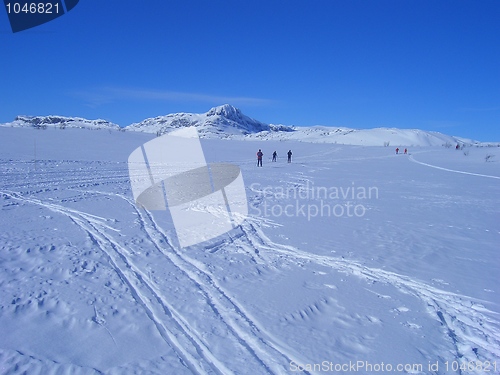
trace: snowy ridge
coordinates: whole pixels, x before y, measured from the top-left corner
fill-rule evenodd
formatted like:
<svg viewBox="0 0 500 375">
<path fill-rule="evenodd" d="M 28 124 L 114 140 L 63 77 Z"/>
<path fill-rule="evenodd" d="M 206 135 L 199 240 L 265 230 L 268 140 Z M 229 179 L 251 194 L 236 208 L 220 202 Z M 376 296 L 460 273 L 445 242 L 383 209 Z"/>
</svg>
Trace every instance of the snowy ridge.
<svg viewBox="0 0 500 375">
<path fill-rule="evenodd" d="M 480 144 L 477 142 L 446 135 L 438 132 L 432 132 L 415 129 L 381 128 L 369 129 L 358 129 L 340 128 L 320 126 L 312 127 L 292 127 L 293 131 L 287 132 L 263 132 L 249 135 L 247 138 L 251 139 L 268 140 L 278 140 L 283 141 L 288 140 L 317 143 L 331 143 L 347 145 L 378 146 L 408 146 L 412 147 L 419 146 L 423 147 L 430 146 L 441 146 L 445 144 L 454 144 L 458 143 L 465 145 Z"/>
<path fill-rule="evenodd" d="M 359 130 L 342 127 L 331 127 L 321 126 L 303 127 L 274 124 L 265 124 L 246 116 L 238 109 L 230 105 L 226 104 L 212 109 L 203 114 L 179 113 L 147 119 L 139 123 L 132 124 L 124 129 L 131 131 L 138 131 L 160 135 L 181 127 L 195 126 L 198 130 L 200 137 L 210 139 L 225 139 L 265 141 L 296 141 L 318 143 L 331 143 L 351 145 L 380 146 L 407 146 L 411 147 L 420 146 L 440 146 L 444 144 L 453 144 L 460 143 L 466 145 L 479 144 L 479 142 L 450 136 L 437 132 L 431 132 L 415 129 L 380 128 Z"/>
<path fill-rule="evenodd" d="M 211 108 L 208 112 L 202 114 L 186 113 L 175 113 L 146 119 L 138 123 L 133 123 L 122 130 L 155 134 L 159 136 L 183 127 L 195 126 L 201 138 L 210 139 L 226 139 L 260 141 L 294 141 L 316 143 L 329 143 L 347 145 L 406 147 L 420 147 L 448 145 L 453 146 L 457 144 L 469 146 L 471 145 L 497 147 L 497 143 L 485 143 L 435 132 L 413 129 L 386 128 L 364 129 L 353 129 L 342 127 L 315 126 L 307 127 L 291 126 L 276 124 L 266 124 L 245 115 L 238 109 L 228 104 Z M 119 130 L 119 126 L 104 120 L 89 120 L 75 117 L 53 116 L 18 116 L 13 122 L 2 124 L 0 126 L 15 127 L 32 127 L 37 129 L 50 127 L 59 128 L 114 129 Z"/>
<path fill-rule="evenodd" d="M 69 128 L 76 128 L 91 129 L 95 130 L 100 129 L 112 129 L 116 130 L 120 129 L 119 125 L 100 119 L 92 120 L 76 117 L 52 116 L 17 116 L 13 122 L 2 124 L 0 126 L 11 127 L 31 127 L 39 129 L 54 128 L 58 128 L 62 129 Z"/>
</svg>

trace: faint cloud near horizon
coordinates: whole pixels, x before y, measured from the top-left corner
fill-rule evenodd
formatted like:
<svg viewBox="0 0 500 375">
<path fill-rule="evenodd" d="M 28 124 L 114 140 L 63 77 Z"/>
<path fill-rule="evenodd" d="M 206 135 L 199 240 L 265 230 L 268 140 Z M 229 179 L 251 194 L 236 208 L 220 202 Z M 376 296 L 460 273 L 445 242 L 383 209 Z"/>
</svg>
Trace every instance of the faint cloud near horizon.
<svg viewBox="0 0 500 375">
<path fill-rule="evenodd" d="M 173 102 L 177 101 L 186 102 L 202 102 L 217 105 L 226 104 L 260 106 L 269 105 L 277 102 L 275 100 L 247 97 L 240 97 L 222 96 L 206 94 L 160 90 L 155 90 L 139 88 L 101 87 L 92 89 L 71 91 L 71 95 L 85 101 L 87 106 L 94 108 L 107 104 L 122 100 L 145 100 L 166 101 Z"/>
</svg>

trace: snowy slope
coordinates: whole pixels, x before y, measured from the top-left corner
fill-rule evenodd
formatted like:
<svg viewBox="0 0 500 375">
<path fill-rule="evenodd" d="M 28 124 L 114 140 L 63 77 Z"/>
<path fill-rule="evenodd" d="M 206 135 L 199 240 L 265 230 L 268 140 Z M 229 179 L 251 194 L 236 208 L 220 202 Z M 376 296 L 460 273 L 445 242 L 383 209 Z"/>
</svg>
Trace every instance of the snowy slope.
<svg viewBox="0 0 500 375">
<path fill-rule="evenodd" d="M 128 154 L 155 135 L 138 132 L 91 132 L 79 129 L 56 132 L 0 127 L 0 311 L 0 374 L 311 374 L 315 373 L 356 374 L 404 373 L 419 374 L 494 374 L 500 371 L 500 310 L 498 262 L 500 183 L 500 149 L 469 147 L 460 151 L 443 147 L 425 147 L 406 155 L 395 155 L 392 148 L 261 140 L 257 142 L 205 139 L 201 142 L 208 162 L 231 162 L 242 168 L 250 214 L 242 225 L 218 239 L 182 250 L 177 247 L 174 227 L 168 215 L 136 208 L 133 201 L 127 166 Z M 255 168 L 255 149 L 264 150 L 264 167 Z M 291 164 L 282 161 L 288 149 L 294 150 Z M 276 149 L 279 162 L 272 163 L 269 156 Z"/>
<path fill-rule="evenodd" d="M 9 127 L 31 127 L 39 129 L 54 128 L 64 129 L 67 128 L 82 128 L 95 130 L 100 129 L 111 129 L 116 130 L 120 129 L 119 125 L 101 119 L 91 120 L 75 117 L 53 116 L 17 116 L 11 123 L 0 124 L 0 126 Z"/>
</svg>

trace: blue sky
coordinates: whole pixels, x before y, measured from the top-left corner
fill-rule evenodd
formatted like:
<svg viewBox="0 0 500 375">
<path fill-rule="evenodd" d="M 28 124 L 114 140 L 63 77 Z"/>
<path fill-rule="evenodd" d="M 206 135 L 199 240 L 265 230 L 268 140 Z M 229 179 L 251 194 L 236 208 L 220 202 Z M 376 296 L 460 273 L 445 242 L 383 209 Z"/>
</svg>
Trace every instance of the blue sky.
<svg viewBox="0 0 500 375">
<path fill-rule="evenodd" d="M 32 29 L 12 34 L 5 10 L 0 9 L 0 122 L 10 122 L 17 115 L 59 115 L 106 119 L 124 126 L 147 118 L 174 112 L 205 112 L 214 106 L 228 103 L 240 108 L 246 114 L 263 122 L 302 126 L 321 125 L 360 128 L 387 127 L 416 128 L 487 141 L 500 141 L 500 1 L 354 0 L 251 0 L 190 0 L 176 1 L 154 0 L 82 0 L 71 12 L 51 22 Z"/>
</svg>

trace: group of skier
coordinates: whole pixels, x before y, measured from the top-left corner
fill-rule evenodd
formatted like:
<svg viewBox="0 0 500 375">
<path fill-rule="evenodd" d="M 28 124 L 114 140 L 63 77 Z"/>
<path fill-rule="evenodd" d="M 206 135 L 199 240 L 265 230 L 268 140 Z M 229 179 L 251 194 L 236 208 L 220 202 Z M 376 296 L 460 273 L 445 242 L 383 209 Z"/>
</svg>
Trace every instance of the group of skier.
<svg viewBox="0 0 500 375">
<path fill-rule="evenodd" d="M 256 154 L 257 156 L 257 166 L 260 167 L 258 166 L 262 167 L 262 163 L 263 153 L 260 148 Z M 292 152 L 290 149 L 287 153 L 287 157 L 288 163 L 291 163 L 292 153 Z M 272 155 L 272 162 L 277 162 L 277 151 L 274 151 Z"/>
<path fill-rule="evenodd" d="M 262 167 L 262 159 L 264 154 L 263 153 L 261 149 L 260 148 L 256 154 L 257 156 L 257 167 Z M 287 159 L 288 163 L 291 163 L 292 153 L 290 149 L 287 153 Z M 278 157 L 277 151 L 274 151 L 272 155 L 272 162 L 277 162 L 277 155 Z M 406 147 L 404 150 L 404 154 L 408 154 L 408 150 Z M 396 147 L 396 154 L 399 154 L 400 149 Z"/>
</svg>

